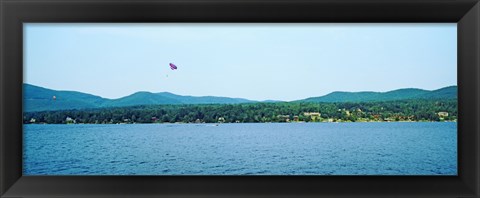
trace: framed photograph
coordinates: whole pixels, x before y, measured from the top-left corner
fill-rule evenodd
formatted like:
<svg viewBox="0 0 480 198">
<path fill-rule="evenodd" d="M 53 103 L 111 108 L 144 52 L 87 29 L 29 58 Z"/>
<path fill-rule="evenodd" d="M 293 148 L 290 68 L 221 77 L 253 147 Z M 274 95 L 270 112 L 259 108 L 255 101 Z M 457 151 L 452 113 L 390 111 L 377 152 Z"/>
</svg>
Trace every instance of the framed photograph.
<svg viewBox="0 0 480 198">
<path fill-rule="evenodd" d="M 158 0 L 136 1 L 5 1 L 1 2 L 1 36 L 0 191 L 0 197 L 219 197 L 480 197 L 479 152 L 480 5 L 478 1 L 337 1 L 164 1 Z"/>
</svg>

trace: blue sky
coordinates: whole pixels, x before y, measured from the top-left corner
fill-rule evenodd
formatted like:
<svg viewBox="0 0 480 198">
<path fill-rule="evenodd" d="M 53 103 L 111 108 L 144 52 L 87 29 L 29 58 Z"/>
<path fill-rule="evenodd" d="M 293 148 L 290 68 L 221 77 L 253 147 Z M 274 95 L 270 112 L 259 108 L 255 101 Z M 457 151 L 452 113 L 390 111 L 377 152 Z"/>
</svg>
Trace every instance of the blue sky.
<svg viewBox="0 0 480 198">
<path fill-rule="evenodd" d="M 119 98 L 138 91 L 161 92 L 166 91 L 181 95 L 238 97 L 256 100 L 274 99 L 287 101 L 324 95 L 334 91 L 385 91 L 411 87 L 431 90 L 457 84 L 457 28 L 455 23 L 417 24 L 328 24 L 322 23 L 286 24 L 211 24 L 191 23 L 121 24 L 91 24 L 25 23 L 24 28 L 24 82 L 52 89 L 80 91 L 108 98 Z M 172 71 L 167 65 L 171 62 L 178 66 L 178 70 Z"/>
</svg>

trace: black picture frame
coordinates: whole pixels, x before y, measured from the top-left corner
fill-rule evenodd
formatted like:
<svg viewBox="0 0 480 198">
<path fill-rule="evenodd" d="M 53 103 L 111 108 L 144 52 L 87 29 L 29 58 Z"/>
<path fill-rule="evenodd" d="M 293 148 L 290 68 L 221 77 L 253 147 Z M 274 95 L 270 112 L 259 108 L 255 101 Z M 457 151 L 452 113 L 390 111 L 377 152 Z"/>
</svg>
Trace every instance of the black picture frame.
<svg viewBox="0 0 480 198">
<path fill-rule="evenodd" d="M 479 155 L 480 73 L 480 4 L 478 0 L 303 0 L 121 0 L 0 0 L 0 61 L 0 197 L 343 197 L 480 197 Z M 458 129 L 458 176 L 22 176 L 22 115 L 23 39 L 22 24 L 26 22 L 206 22 L 289 22 L 293 23 L 312 22 L 351 22 L 355 23 L 368 22 L 453 22 L 458 24 L 458 108 L 459 112 Z"/>
</svg>

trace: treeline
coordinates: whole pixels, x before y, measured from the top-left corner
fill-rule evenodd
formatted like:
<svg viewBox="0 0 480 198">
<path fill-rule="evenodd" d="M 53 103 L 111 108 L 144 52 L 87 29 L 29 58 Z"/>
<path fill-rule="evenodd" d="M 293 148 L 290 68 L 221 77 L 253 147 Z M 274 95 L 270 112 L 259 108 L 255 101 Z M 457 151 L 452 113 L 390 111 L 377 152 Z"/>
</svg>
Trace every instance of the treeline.
<svg viewBox="0 0 480 198">
<path fill-rule="evenodd" d="M 77 123 L 95 123 L 99 124 L 108 123 L 175 123 L 179 122 L 186 123 L 215 123 L 219 122 L 232 123 L 284 122 L 357 122 L 380 121 L 457 121 L 457 100 L 403 100 L 401 101 L 346 103 L 296 103 L 292 102 L 272 103 L 217 104 L 201 105 L 161 105 L 107 108 L 97 109 L 53 111 L 35 112 L 24 112 L 23 123 L 41 123 L 54 124 Z"/>
</svg>

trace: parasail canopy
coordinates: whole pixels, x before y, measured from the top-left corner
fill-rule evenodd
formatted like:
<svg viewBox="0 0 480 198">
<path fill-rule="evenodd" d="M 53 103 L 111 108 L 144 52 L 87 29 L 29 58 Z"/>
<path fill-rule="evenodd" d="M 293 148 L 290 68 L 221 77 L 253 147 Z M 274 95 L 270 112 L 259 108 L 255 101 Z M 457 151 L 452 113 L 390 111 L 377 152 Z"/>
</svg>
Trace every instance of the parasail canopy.
<svg viewBox="0 0 480 198">
<path fill-rule="evenodd" d="M 175 64 L 171 63 L 169 63 L 171 70 L 176 70 L 177 68 L 177 66 Z"/>
</svg>

